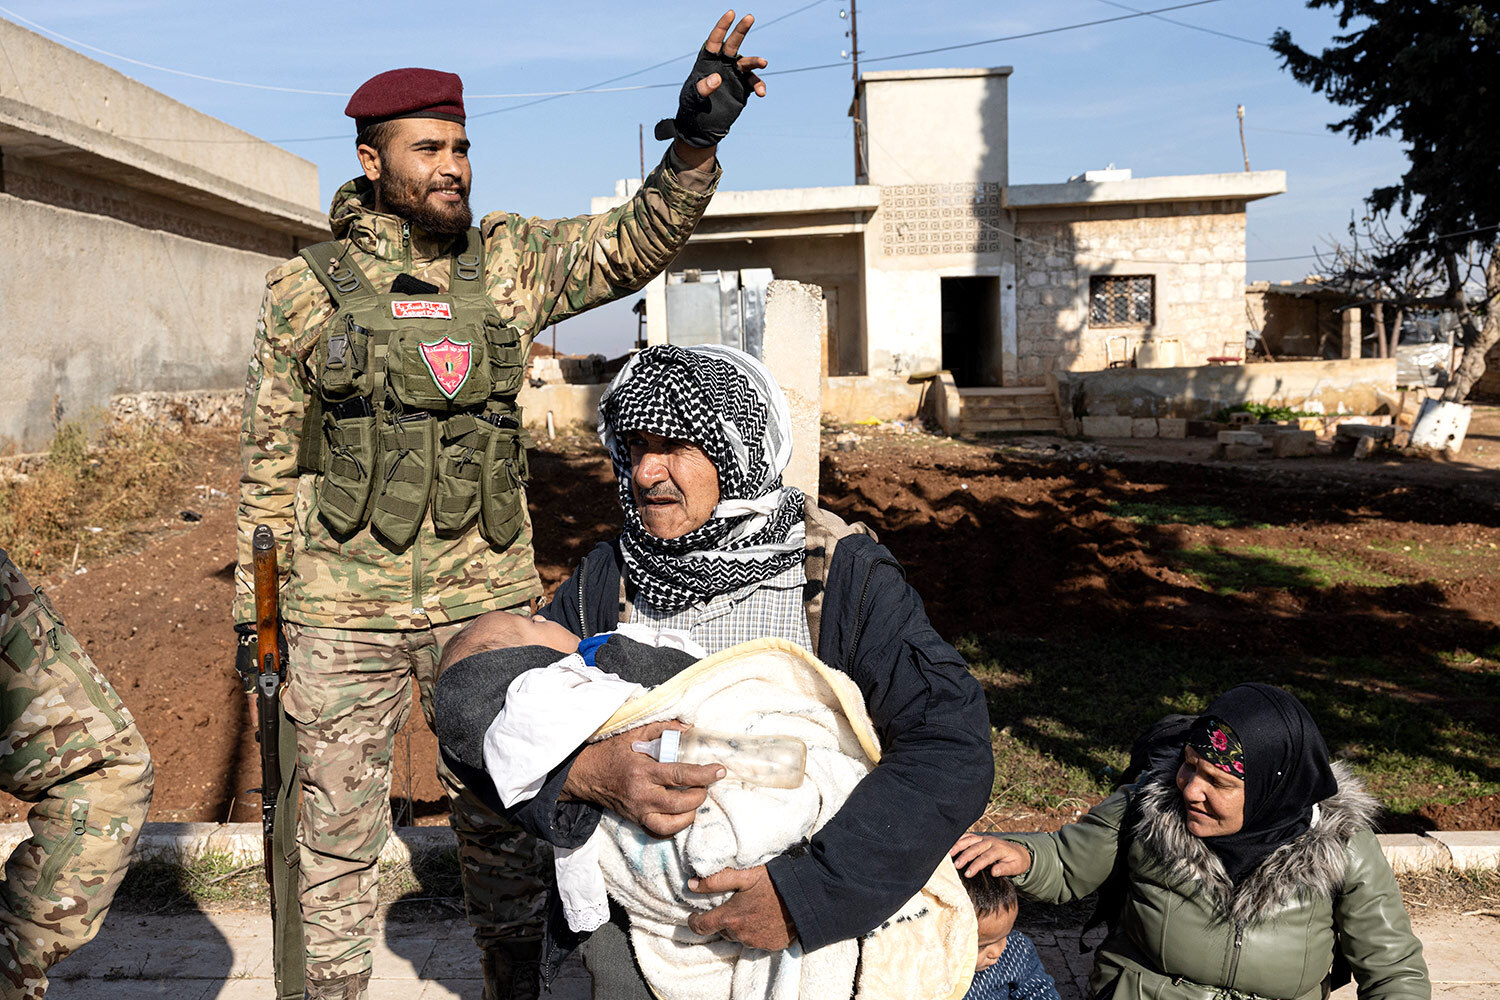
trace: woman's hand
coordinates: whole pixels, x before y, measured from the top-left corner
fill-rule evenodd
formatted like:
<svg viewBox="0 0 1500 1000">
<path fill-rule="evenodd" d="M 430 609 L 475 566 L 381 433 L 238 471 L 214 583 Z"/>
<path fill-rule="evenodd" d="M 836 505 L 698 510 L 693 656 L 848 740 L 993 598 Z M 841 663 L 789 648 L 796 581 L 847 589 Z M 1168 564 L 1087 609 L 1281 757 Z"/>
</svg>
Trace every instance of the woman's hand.
<svg viewBox="0 0 1500 1000">
<path fill-rule="evenodd" d="M 1024 874 L 1031 867 L 1031 854 L 1025 848 L 992 835 L 970 833 L 962 834 L 950 852 L 955 867 L 966 877 L 971 877 L 988 866 L 992 875 L 1009 876 Z"/>
</svg>

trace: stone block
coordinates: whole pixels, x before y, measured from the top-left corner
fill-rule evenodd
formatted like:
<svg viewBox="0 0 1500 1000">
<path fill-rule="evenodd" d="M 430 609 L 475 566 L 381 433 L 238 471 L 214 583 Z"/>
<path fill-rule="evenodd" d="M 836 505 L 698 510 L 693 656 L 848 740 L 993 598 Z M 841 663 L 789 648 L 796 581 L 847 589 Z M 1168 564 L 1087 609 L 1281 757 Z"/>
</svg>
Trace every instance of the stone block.
<svg viewBox="0 0 1500 1000">
<path fill-rule="evenodd" d="M 1313 431 L 1285 430 L 1274 434 L 1271 440 L 1273 458 L 1297 458 L 1313 456 L 1316 452 L 1317 436 Z"/>
<path fill-rule="evenodd" d="M 1388 863 L 1396 874 L 1428 871 L 1451 867 L 1452 862 L 1448 849 L 1441 842 L 1419 834 L 1380 834 L 1377 839 Z"/>
<path fill-rule="evenodd" d="M 1339 425 L 1336 430 L 1337 437 L 1358 439 L 1367 438 L 1379 441 L 1389 441 L 1394 438 L 1395 428 L 1389 425 L 1355 424 L 1345 423 Z"/>
<path fill-rule="evenodd" d="M 1383 442 L 1373 437 L 1358 437 L 1356 441 L 1352 454 L 1353 459 L 1358 460 L 1368 459 L 1383 446 Z"/>
<path fill-rule="evenodd" d="M 1256 446 L 1245 444 L 1224 443 L 1217 446 L 1216 457 L 1230 461 L 1241 461 L 1252 460 L 1258 457 L 1260 449 Z"/>
<path fill-rule="evenodd" d="M 1133 418 L 1131 424 L 1131 438 L 1154 438 L 1158 436 L 1158 427 L 1156 418 Z"/>
<path fill-rule="evenodd" d="M 1082 429 L 1084 437 L 1115 438 L 1128 438 L 1132 435 L 1133 418 L 1126 416 L 1084 416 L 1082 420 Z"/>
<path fill-rule="evenodd" d="M 1157 418 L 1158 437 L 1174 439 L 1181 439 L 1186 438 L 1188 429 L 1188 421 L 1184 418 Z"/>
<path fill-rule="evenodd" d="M 1241 430 L 1226 430 L 1218 432 L 1217 439 L 1220 444 L 1248 446 L 1259 448 L 1265 443 L 1263 435 L 1257 431 Z"/>
<path fill-rule="evenodd" d="M 1451 857 L 1453 869 L 1461 870 L 1494 870 L 1500 867 L 1500 831 L 1430 831 L 1427 836 L 1443 844 Z"/>
<path fill-rule="evenodd" d="M 1258 419 L 1255 414 L 1245 411 L 1236 411 L 1229 414 L 1230 423 L 1237 426 L 1255 424 Z"/>
</svg>

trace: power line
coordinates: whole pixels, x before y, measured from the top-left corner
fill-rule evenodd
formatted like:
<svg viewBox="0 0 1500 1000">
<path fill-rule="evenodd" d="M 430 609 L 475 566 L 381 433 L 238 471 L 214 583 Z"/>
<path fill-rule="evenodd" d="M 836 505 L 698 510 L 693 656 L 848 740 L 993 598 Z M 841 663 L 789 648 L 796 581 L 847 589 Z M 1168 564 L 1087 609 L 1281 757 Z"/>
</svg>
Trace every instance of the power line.
<svg viewBox="0 0 1500 1000">
<path fill-rule="evenodd" d="M 1192 0 L 1185 3 L 1033 31 L 950 45 L 866 58 L 866 63 L 877 63 L 1038 37 L 1223 2 L 1219 0 Z M 111 52 L 74 39 L 22 17 L 1 5 L 0 12 L 24 24 L 83 49 L 146 68 L 208 82 L 247 88 L 314 96 L 345 97 L 345 92 L 293 88 L 229 80 L 158 65 Z M 476 118 L 515 111 L 563 97 L 594 93 L 614 93 L 681 87 L 679 83 L 638 84 L 625 87 L 608 87 L 604 85 L 658 68 L 687 57 L 679 56 L 584 88 L 530 93 L 470 95 L 470 99 L 529 99 L 527 103 L 477 113 L 467 117 Z M 785 70 L 760 72 L 761 76 L 786 75 L 844 67 L 845 63 L 837 62 L 798 67 Z M 299 137 L 275 140 L 279 143 L 310 142 L 349 138 L 348 133 L 335 136 Z M 827 0 L 815 0 L 767 22 L 765 28 L 818 5 Z M 140 141 L 189 141 L 166 137 L 121 136 Z M 226 143 L 258 142 L 262 139 L 241 140 L 193 140 L 199 142 Z"/>
<path fill-rule="evenodd" d="M 1151 15 L 1157 20 L 1189 29 L 1248 44 L 1261 48 L 1267 48 L 1267 43 L 1253 39 L 1157 15 Z M 1098 0 L 1107 5 L 1129 11 L 1140 13 L 1139 9 L 1111 0 Z"/>
<path fill-rule="evenodd" d="M 1016 34 L 865 59 L 867 63 L 883 62 L 964 49 L 1010 41 L 1021 40 L 1156 15 L 1161 13 L 1218 3 L 1224 0 L 1193 0 L 1188 2 L 1161 8 Z M 761 76 L 787 75 L 809 71 L 844 67 L 846 63 L 840 62 L 800 67 L 787 70 L 763 72 Z"/>
</svg>

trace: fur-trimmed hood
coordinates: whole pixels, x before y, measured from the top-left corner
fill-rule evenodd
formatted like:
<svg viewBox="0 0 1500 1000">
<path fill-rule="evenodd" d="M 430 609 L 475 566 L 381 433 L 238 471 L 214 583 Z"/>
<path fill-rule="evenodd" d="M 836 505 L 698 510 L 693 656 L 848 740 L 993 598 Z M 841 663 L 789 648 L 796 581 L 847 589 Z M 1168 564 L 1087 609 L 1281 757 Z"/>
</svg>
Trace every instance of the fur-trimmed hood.
<svg viewBox="0 0 1500 1000">
<path fill-rule="evenodd" d="M 1347 869 L 1349 841 L 1359 830 L 1370 827 L 1380 807 L 1361 782 L 1342 761 L 1332 764 L 1339 791 L 1315 806 L 1313 825 L 1307 832 L 1278 848 L 1236 888 L 1228 877 L 1222 863 L 1200 838 L 1187 831 L 1182 798 L 1171 771 L 1149 774 L 1135 796 L 1134 837 L 1150 855 L 1167 868 L 1171 878 L 1199 882 L 1218 898 L 1228 919 L 1241 926 L 1257 923 L 1300 895 L 1336 896 L 1341 890 Z"/>
</svg>

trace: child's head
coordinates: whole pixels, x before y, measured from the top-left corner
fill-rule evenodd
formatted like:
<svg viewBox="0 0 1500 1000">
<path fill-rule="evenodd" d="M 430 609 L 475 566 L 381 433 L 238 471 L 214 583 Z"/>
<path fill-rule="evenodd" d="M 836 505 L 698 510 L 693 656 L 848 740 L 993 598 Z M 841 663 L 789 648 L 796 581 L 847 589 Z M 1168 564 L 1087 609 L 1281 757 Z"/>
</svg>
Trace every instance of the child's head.
<svg viewBox="0 0 1500 1000">
<path fill-rule="evenodd" d="M 981 971 L 995 964 L 1004 952 L 1007 938 L 1014 926 L 1018 912 L 1018 896 L 1010 878 L 993 875 L 986 867 L 975 875 L 965 878 L 964 882 L 978 919 L 978 953 L 975 972 Z"/>
<path fill-rule="evenodd" d="M 563 653 L 570 653 L 577 650 L 580 640 L 566 628 L 539 615 L 530 617 L 503 611 L 495 611 L 481 615 L 445 646 L 440 667 L 440 673 L 455 662 L 475 653 L 496 649 L 526 646 L 546 646 Z"/>
</svg>

